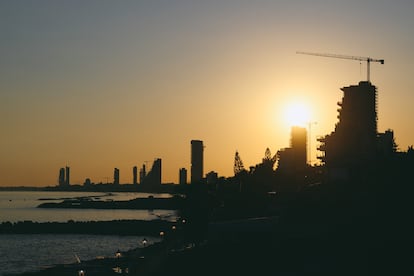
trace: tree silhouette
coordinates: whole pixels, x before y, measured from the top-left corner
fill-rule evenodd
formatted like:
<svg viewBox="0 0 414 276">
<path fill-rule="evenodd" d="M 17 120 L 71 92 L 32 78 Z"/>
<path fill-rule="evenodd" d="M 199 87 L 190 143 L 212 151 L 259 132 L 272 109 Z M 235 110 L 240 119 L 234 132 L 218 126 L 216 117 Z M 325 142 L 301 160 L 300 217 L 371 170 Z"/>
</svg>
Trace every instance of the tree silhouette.
<svg viewBox="0 0 414 276">
<path fill-rule="evenodd" d="M 238 151 L 237 150 L 235 154 L 234 167 L 234 174 L 235 176 L 242 172 L 243 171 L 245 171 L 243 163 L 239 155 Z"/>
</svg>

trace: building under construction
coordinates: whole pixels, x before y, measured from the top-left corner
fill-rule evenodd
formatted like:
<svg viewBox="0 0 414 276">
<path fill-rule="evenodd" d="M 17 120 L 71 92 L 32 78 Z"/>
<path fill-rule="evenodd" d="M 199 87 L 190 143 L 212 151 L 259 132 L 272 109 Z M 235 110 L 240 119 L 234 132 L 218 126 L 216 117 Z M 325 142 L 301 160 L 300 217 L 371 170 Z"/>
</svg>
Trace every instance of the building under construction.
<svg viewBox="0 0 414 276">
<path fill-rule="evenodd" d="M 333 132 L 317 140 L 321 143 L 318 149 L 323 153 L 318 157 L 325 165 L 330 178 L 341 178 L 348 179 L 352 174 L 357 173 L 377 159 L 379 152 L 379 145 L 390 145 L 392 152 L 393 138 L 392 132 L 388 131 L 388 135 L 380 134 L 377 131 L 377 88 L 368 81 L 363 81 L 356 85 L 341 88 L 344 94 L 341 102 L 338 102 L 338 121 Z M 390 141 L 384 141 L 387 136 Z M 387 151 L 385 148 L 381 151 Z"/>
</svg>

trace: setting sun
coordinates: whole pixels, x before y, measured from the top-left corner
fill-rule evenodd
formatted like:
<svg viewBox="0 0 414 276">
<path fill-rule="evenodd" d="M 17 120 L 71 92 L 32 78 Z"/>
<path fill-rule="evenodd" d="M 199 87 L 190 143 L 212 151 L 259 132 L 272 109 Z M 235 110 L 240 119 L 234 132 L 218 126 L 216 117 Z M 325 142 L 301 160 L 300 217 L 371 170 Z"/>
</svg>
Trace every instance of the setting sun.
<svg viewBox="0 0 414 276">
<path fill-rule="evenodd" d="M 290 126 L 304 126 L 310 119 L 310 114 L 309 107 L 306 105 L 302 103 L 298 102 L 294 102 L 287 105 L 284 110 L 284 121 Z"/>
</svg>

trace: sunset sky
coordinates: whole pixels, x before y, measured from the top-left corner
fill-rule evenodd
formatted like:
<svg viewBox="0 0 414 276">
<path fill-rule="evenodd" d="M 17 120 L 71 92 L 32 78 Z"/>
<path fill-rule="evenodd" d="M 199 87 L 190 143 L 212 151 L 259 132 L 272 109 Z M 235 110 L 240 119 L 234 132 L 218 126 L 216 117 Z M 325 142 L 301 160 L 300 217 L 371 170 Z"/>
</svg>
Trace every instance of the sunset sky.
<svg viewBox="0 0 414 276">
<path fill-rule="evenodd" d="M 366 62 L 295 54 L 299 51 L 351 55 L 384 59 L 386 64 L 371 63 L 371 82 L 378 87 L 378 131 L 393 129 L 400 151 L 414 144 L 414 16 L 414 0 L 334 0 L 240 1 L 232 0 L 96 1 L 0 1 L 0 8 L 0 186 L 56 186 L 59 168 L 71 166 L 71 183 L 82 183 L 89 177 L 94 183 L 112 181 L 114 167 L 120 168 L 121 183 L 132 183 L 132 166 L 141 167 L 147 160 L 149 166 L 155 158 L 162 158 L 162 182 L 178 182 L 178 169 L 185 166 L 190 172 L 190 140 L 204 140 L 205 173 L 213 170 L 226 177 L 233 175 L 234 153 L 238 151 L 246 167 L 260 163 L 268 146 L 274 155 L 280 149 L 289 146 L 290 123 L 286 115 L 288 106 L 300 105 L 308 109 L 308 122 L 316 122 L 311 129 L 312 160 L 316 160 L 316 137 L 331 133 L 337 120 L 337 103 L 342 97 L 341 87 L 357 84 L 366 78 Z"/>
</svg>

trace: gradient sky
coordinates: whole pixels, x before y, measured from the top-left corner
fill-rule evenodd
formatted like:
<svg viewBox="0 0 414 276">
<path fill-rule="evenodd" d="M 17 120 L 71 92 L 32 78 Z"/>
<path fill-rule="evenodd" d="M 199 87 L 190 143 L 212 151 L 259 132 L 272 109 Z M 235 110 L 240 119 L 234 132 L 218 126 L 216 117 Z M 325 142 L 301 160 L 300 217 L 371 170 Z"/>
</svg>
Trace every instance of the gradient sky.
<svg viewBox="0 0 414 276">
<path fill-rule="evenodd" d="M 299 55 L 295 51 L 343 54 L 385 59 L 385 64 L 371 63 L 371 82 L 378 87 L 378 131 L 393 129 L 398 147 L 403 150 L 414 143 L 414 76 L 414 16 L 414 2 L 410 0 L 356 0 L 218 1 L 102 1 L 5 1 L 0 1 L 0 186 L 56 186 L 59 167 L 71 166 L 71 183 L 83 183 L 88 176 L 94 183 L 112 181 L 114 167 L 120 168 L 121 183 L 132 183 L 132 166 L 141 167 L 147 160 L 150 165 L 155 158 L 162 158 L 162 182 L 178 182 L 178 171 L 182 166 L 190 170 L 190 140 L 195 139 L 203 140 L 205 145 L 205 172 L 216 171 L 222 176 L 233 176 L 234 151 L 238 150 L 246 167 L 260 163 L 267 146 L 274 152 L 289 145 L 290 126 L 283 115 L 287 104 L 300 102 L 309 107 L 310 121 L 318 122 L 312 125 L 311 134 L 312 159 L 316 160 L 316 136 L 329 134 L 337 121 L 337 103 L 342 97 L 341 87 L 357 84 L 366 78 L 366 64 L 360 61 Z"/>
</svg>

